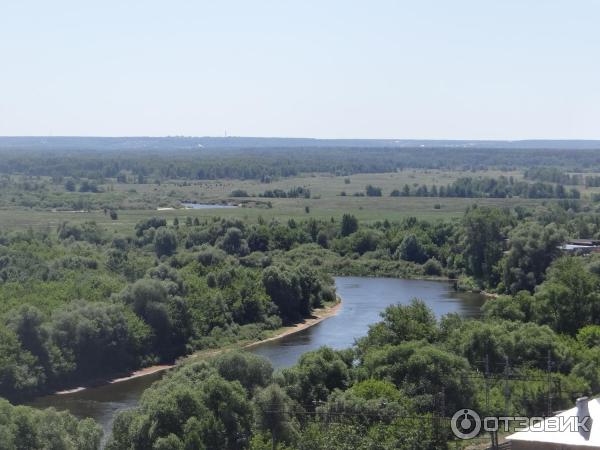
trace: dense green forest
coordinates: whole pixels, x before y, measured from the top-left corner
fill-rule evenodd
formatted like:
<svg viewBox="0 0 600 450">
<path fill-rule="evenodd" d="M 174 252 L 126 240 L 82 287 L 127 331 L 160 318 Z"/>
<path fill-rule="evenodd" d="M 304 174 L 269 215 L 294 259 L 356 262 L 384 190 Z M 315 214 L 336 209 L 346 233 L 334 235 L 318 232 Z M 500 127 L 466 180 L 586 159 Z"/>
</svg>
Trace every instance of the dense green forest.
<svg viewBox="0 0 600 450">
<path fill-rule="evenodd" d="M 274 177 L 285 177 L 312 172 L 323 172 L 341 175 L 360 173 L 381 173 L 411 168 L 461 170 L 475 170 L 489 168 L 508 170 L 519 168 L 557 167 L 576 172 L 600 171 L 600 156 L 597 149 L 585 148 L 562 149 L 544 148 L 529 149 L 502 147 L 492 150 L 484 147 L 400 147 L 390 142 L 389 146 L 377 147 L 348 146 L 344 147 L 248 147 L 172 149 L 168 151 L 147 149 L 141 150 L 135 146 L 116 149 L 63 149 L 41 150 L 36 148 L 7 146 L 0 147 L 0 173 L 46 176 L 57 178 L 69 177 L 84 178 L 101 181 L 106 178 L 119 178 L 124 181 L 180 179 L 191 180 L 230 178 L 267 180 Z"/>
<path fill-rule="evenodd" d="M 0 447 L 7 450 L 20 449 L 26 450 L 35 449 L 94 450 L 99 449 L 102 435 L 102 429 L 91 419 L 78 420 L 67 412 L 58 412 L 53 409 L 40 410 L 24 406 L 13 406 L 7 401 L 0 398 Z"/>
<path fill-rule="evenodd" d="M 510 249 L 493 264 L 504 277 L 509 263 L 527 274 L 516 295 L 503 295 L 486 303 L 482 320 L 464 319 L 452 313 L 438 321 L 419 299 L 406 306 L 390 306 L 382 315 L 382 319 L 353 348 L 339 352 L 326 348 L 303 355 L 296 366 L 273 373 L 268 361 L 248 354 L 227 353 L 209 362 L 193 362 L 178 368 L 146 392 L 138 409 L 118 415 L 108 449 L 179 448 L 232 448 L 269 449 L 274 439 L 280 449 L 379 449 L 446 448 L 451 434 L 443 419 L 465 404 L 485 414 L 538 415 L 570 406 L 575 397 L 595 393 L 600 389 L 598 357 L 600 310 L 600 259 L 557 255 L 558 234 L 554 226 L 532 223 L 513 227 Z M 468 212 L 461 226 L 464 238 L 483 238 L 508 212 L 475 209 Z M 492 274 L 473 274 L 472 267 L 485 267 L 485 261 L 475 262 L 481 240 L 464 249 L 472 263 L 463 268 L 482 282 Z M 529 235 L 540 241 L 539 247 L 526 257 L 518 238 Z M 525 267 L 517 256 L 527 260 L 535 259 L 539 267 Z M 353 221 L 347 217 L 347 229 L 352 237 Z M 487 248 L 480 255 L 493 254 L 493 249 Z"/>
<path fill-rule="evenodd" d="M 4 321 L 1 330 L 3 364 L 0 391 L 4 397 L 17 398 L 78 381 L 175 358 L 195 350 L 214 347 L 238 339 L 251 339 L 309 314 L 312 308 L 335 300 L 331 279 L 325 272 L 318 272 L 304 264 L 290 264 L 285 256 L 265 254 L 267 250 L 286 251 L 294 242 L 311 240 L 304 230 L 281 225 L 247 227 L 241 222 L 214 221 L 202 224 L 187 221 L 180 225 L 167 225 L 164 219 L 151 218 L 137 225 L 134 236 L 108 236 L 94 224 L 74 225 L 65 222 L 53 233 L 14 233 L 2 236 L 0 251 L 0 288 Z"/>
<path fill-rule="evenodd" d="M 173 357 L 186 351 L 186 346 L 201 347 L 215 327 L 226 336 L 232 324 L 242 327 L 252 324 L 273 327 L 307 313 L 309 308 L 333 299 L 330 279 L 325 274 L 370 274 L 470 276 L 482 287 L 515 292 L 524 289 L 532 290 L 542 279 L 546 268 L 557 255 L 557 246 L 566 237 L 589 237 L 598 234 L 599 222 L 594 214 L 574 213 L 557 205 L 537 211 L 508 211 L 480 207 L 469 210 L 461 222 L 428 222 L 410 218 L 400 223 L 380 222 L 361 226 L 352 215 L 345 215 L 340 222 L 313 220 L 247 224 L 240 220 L 211 219 L 204 222 L 188 219 L 169 224 L 162 218 L 150 218 L 139 223 L 131 236 L 112 235 L 92 223 L 78 225 L 64 222 L 53 232 L 5 232 L 0 239 L 0 277 L 6 326 L 4 339 L 18 338 L 25 358 L 33 357 L 43 370 L 43 380 L 76 372 L 73 359 L 65 361 L 52 346 L 73 345 L 78 339 L 63 334 L 84 319 L 104 317 L 114 326 L 112 316 L 121 318 L 120 326 L 130 332 L 122 335 L 123 354 L 131 355 L 137 347 L 149 360 Z M 303 286 L 296 311 L 278 303 L 278 290 L 287 289 L 277 284 L 271 289 L 270 276 Z M 205 308 L 220 301 L 224 304 L 210 315 Z M 71 359 L 86 352 L 86 344 L 84 348 L 67 352 Z M 140 364 L 141 361 L 122 361 L 123 367 Z M 2 384 L 4 394 L 11 391 L 9 385 Z M 324 269 L 315 272 L 315 262 Z M 521 245 L 527 239 L 536 244 Z M 60 310 L 63 305 L 69 305 L 68 311 Z"/>
<path fill-rule="evenodd" d="M 42 394 L 116 376 L 205 350 L 223 349 L 273 336 L 281 327 L 303 321 L 316 309 L 336 303 L 333 275 L 450 279 L 459 290 L 485 291 L 496 296 L 486 302 L 481 320 L 450 315 L 437 319 L 418 298 L 407 306 L 392 306 L 356 345 L 341 352 L 326 348 L 304 355 L 296 366 L 275 372 L 267 361 L 244 353 L 225 352 L 210 360 L 190 360 L 180 364 L 144 394 L 139 408 L 118 415 L 108 447 L 112 449 L 268 449 L 275 442 L 279 449 L 340 449 L 446 448 L 450 437 L 445 419 L 464 404 L 485 413 L 547 414 L 550 389 L 553 409 L 568 407 L 577 396 L 600 392 L 600 256 L 567 254 L 560 248 L 567 238 L 600 238 L 600 219 L 594 205 L 573 186 L 593 187 L 595 180 L 545 166 L 566 157 L 566 149 L 521 153 L 508 149 L 479 158 L 481 149 L 458 149 L 451 158 L 432 160 L 430 150 L 380 148 L 335 150 L 291 152 L 282 158 L 280 149 L 255 149 L 243 156 L 235 148 L 199 156 L 185 149 L 166 157 L 161 154 L 77 152 L 69 159 L 28 150 L 0 161 L 1 206 L 9 212 L 25 208 L 33 216 L 37 209 L 68 203 L 75 209 L 96 208 L 108 218 L 103 225 L 84 219 L 60 220 L 57 225 L 0 229 L 0 396 L 16 404 Z M 268 186 L 277 179 L 317 168 L 339 175 L 422 167 L 503 167 L 510 154 L 522 168 L 531 166 L 520 179 L 507 175 L 454 178 L 428 186 L 418 181 L 390 191 L 372 183 L 361 184 L 359 193 L 372 201 L 398 196 L 474 198 L 460 217 L 358 220 L 355 208 L 339 215 L 315 216 L 306 201 L 320 200 L 308 186 L 288 182 L 285 188 Z M 0 402 L 0 439 L 9 448 L 98 448 L 101 432 L 91 420 L 79 421 L 68 414 L 13 405 Z M 203 190 L 209 183 L 199 179 L 219 178 L 211 183 L 236 198 L 255 197 L 256 214 L 249 218 L 240 207 L 236 217 L 186 213 L 183 209 L 169 218 L 145 212 L 134 226 L 121 225 L 120 214 L 168 196 L 185 202 L 185 191 L 172 193 L 153 190 L 167 181 Z M 286 219 L 259 215 L 282 199 L 301 204 L 301 215 Z M 481 198 L 545 198 L 532 206 L 499 207 L 477 204 Z M 569 152 L 569 167 L 592 167 L 596 157 L 584 149 Z M 253 178 L 261 189 L 253 192 L 230 187 L 222 177 Z M 506 395 L 506 371 L 509 366 L 512 381 L 510 396 Z M 345 176 L 339 183 L 354 189 L 354 177 Z M 114 184 L 133 186 L 115 191 Z M 24 436 L 30 436 L 25 447 L 19 445 Z"/>
<path fill-rule="evenodd" d="M 446 449 L 450 437 L 449 428 L 442 419 L 466 404 L 485 414 L 542 415 L 547 411 L 550 380 L 553 409 L 568 407 L 575 396 L 598 391 L 600 375 L 597 365 L 600 326 L 582 325 L 596 319 L 586 311 L 568 325 L 559 325 L 549 316 L 528 317 L 524 310 L 533 305 L 542 309 L 554 306 L 553 290 L 561 289 L 575 296 L 579 295 L 575 273 L 583 271 L 587 286 L 584 296 L 598 288 L 600 277 L 576 259 L 559 259 L 541 288 L 539 297 L 525 294 L 488 303 L 483 320 L 466 320 L 454 315 L 445 316 L 438 322 L 422 301 L 414 300 L 409 306 L 391 306 L 382 315 L 382 321 L 372 326 L 368 334 L 351 349 L 337 352 L 326 347 L 304 354 L 296 366 L 273 373 L 267 360 L 245 353 L 226 353 L 213 360 L 184 364 L 145 392 L 139 408 L 120 414 L 116 419 L 108 449 L 175 448 L 269 449 L 273 439 L 279 449 Z M 507 397 L 505 373 L 506 361 L 511 361 L 510 393 Z M 564 315 L 576 314 L 577 307 L 564 302 Z M 547 362 L 552 360 L 552 373 L 547 372 Z M 487 361 L 488 370 L 481 366 Z"/>
<path fill-rule="evenodd" d="M 458 287 L 516 294 L 524 290 L 532 292 L 545 279 L 547 267 L 560 255 L 558 247 L 566 237 L 598 237 L 600 222 L 595 214 L 574 211 L 557 204 L 536 211 L 519 210 L 513 211 L 473 206 L 461 221 L 431 222 L 411 218 L 395 223 L 385 221 L 360 225 L 354 216 L 346 215 L 340 220 L 271 221 L 248 224 L 241 220 L 222 219 L 167 221 L 152 217 L 137 224 L 135 232 L 128 235 L 111 234 L 93 223 L 73 224 L 64 221 L 56 230 L 8 232 L 0 234 L 0 273 L 2 362 L 0 394 L 13 400 L 85 379 L 169 360 L 195 350 L 219 346 L 226 342 L 260 337 L 264 332 L 305 317 L 315 307 L 336 300 L 330 275 L 446 276 L 457 280 Z"/>
</svg>

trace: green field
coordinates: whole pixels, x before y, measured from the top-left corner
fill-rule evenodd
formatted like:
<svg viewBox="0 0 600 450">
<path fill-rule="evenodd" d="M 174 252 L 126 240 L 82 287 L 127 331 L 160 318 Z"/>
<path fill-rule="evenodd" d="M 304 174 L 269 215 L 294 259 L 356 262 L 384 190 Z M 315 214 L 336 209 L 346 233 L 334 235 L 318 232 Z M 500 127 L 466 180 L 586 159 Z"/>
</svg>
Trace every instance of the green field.
<svg viewBox="0 0 600 450">
<path fill-rule="evenodd" d="M 533 206 L 542 204 L 544 200 L 500 199 L 462 199 L 450 198 L 446 199 L 426 198 L 365 198 L 340 197 L 333 199 L 272 199 L 273 208 L 242 207 L 233 209 L 211 209 L 199 210 L 179 209 L 166 211 L 144 210 L 126 210 L 118 211 L 119 217 L 115 222 L 101 211 L 82 212 L 46 211 L 16 209 L 0 210 L 0 222 L 3 228 L 12 230 L 32 227 L 36 229 L 49 227 L 53 228 L 63 221 L 77 222 L 94 221 L 111 229 L 120 230 L 131 227 L 141 219 L 152 216 L 163 217 L 169 219 L 191 217 L 237 217 L 256 221 L 259 216 L 269 220 L 273 218 L 283 220 L 312 217 L 319 218 L 339 218 L 345 213 L 353 213 L 360 221 L 371 222 L 387 219 L 394 220 L 412 216 L 424 219 L 440 219 L 460 217 L 468 206 L 472 204 L 498 206 L 496 207 Z M 435 209 L 434 204 L 440 204 L 442 209 Z M 310 213 L 304 212 L 307 205 L 310 209 Z"/>
<path fill-rule="evenodd" d="M 257 181 L 226 180 L 212 181 L 177 182 L 157 184 L 107 184 L 102 186 L 106 192 L 96 194 L 64 193 L 60 195 L 96 197 L 102 201 L 117 197 L 125 198 L 125 209 L 117 209 L 118 219 L 113 221 L 102 209 L 92 209 L 84 212 L 66 211 L 38 208 L 6 207 L 0 210 L 0 222 L 4 229 L 53 228 L 63 221 L 77 222 L 94 221 L 110 229 L 119 230 L 131 229 L 135 223 L 149 216 L 157 216 L 169 219 L 191 217 L 236 217 L 253 221 L 261 217 L 267 220 L 275 219 L 285 221 L 291 218 L 339 218 L 345 213 L 353 213 L 360 221 L 395 220 L 413 216 L 424 219 L 444 219 L 460 217 L 468 206 L 474 204 L 502 207 L 514 207 L 518 205 L 531 207 L 545 203 L 543 199 L 447 198 L 419 197 L 390 197 L 389 193 L 394 189 L 401 189 L 404 184 L 445 185 L 462 176 L 497 176 L 502 173 L 496 171 L 474 172 L 408 171 L 378 174 L 360 174 L 349 177 L 339 177 L 327 175 L 310 175 L 281 179 L 268 184 Z M 300 185 L 311 190 L 311 198 L 269 198 L 230 198 L 231 192 L 236 189 L 246 190 L 250 195 L 257 195 L 268 189 L 289 189 Z M 223 201 L 237 203 L 250 202 L 235 209 L 213 209 L 193 210 L 181 208 L 180 203 L 183 199 L 200 203 Z M 383 197 L 356 197 L 354 193 L 363 192 L 368 183 L 383 188 Z M 522 177 L 518 172 L 503 172 L 504 176 Z M 173 207 L 173 210 L 157 210 L 158 207 Z M 145 210 L 133 204 L 145 206 Z M 347 196 L 339 195 L 344 190 Z"/>
<path fill-rule="evenodd" d="M 152 184 L 137 185 L 127 184 L 113 184 L 114 193 L 127 193 L 145 196 L 156 196 L 162 199 L 175 195 L 182 195 L 194 200 L 212 200 L 228 198 L 233 190 L 239 189 L 247 191 L 251 195 L 257 195 L 267 190 L 281 189 L 286 190 L 296 186 L 302 186 L 310 189 L 313 197 L 331 198 L 336 197 L 343 191 L 349 196 L 357 192 L 364 193 L 366 185 L 371 184 L 382 188 L 384 197 L 388 196 L 393 189 L 400 189 L 406 184 L 446 185 L 462 177 L 497 177 L 503 175 L 507 177 L 513 176 L 516 180 L 522 178 L 522 172 L 481 171 L 404 170 L 399 172 L 364 174 L 357 174 L 347 177 L 324 174 L 309 174 L 299 177 L 282 178 L 269 183 L 262 183 L 256 180 L 210 180 L 164 183 L 160 185 Z M 346 184 L 346 179 L 350 180 L 350 184 Z"/>
</svg>

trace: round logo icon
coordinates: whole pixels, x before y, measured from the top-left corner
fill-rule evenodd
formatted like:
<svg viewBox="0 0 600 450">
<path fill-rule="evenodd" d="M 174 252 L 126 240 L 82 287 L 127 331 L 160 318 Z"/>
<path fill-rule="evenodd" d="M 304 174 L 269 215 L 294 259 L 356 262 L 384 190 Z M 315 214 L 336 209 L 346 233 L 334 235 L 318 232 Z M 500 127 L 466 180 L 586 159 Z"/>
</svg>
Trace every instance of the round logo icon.
<svg viewBox="0 0 600 450">
<path fill-rule="evenodd" d="M 455 436 L 461 439 L 471 439 L 477 436 L 481 429 L 481 419 L 478 413 L 470 409 L 461 409 L 456 412 L 451 419 L 451 428 Z"/>
</svg>

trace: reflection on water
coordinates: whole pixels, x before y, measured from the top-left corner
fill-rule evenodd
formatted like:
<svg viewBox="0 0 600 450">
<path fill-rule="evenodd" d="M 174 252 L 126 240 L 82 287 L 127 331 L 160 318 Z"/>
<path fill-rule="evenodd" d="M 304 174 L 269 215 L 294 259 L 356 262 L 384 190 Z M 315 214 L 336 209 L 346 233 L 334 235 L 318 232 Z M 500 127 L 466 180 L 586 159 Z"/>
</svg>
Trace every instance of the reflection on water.
<svg viewBox="0 0 600 450">
<path fill-rule="evenodd" d="M 144 390 L 161 377 L 164 372 L 157 372 L 149 375 L 121 382 L 87 389 L 79 392 L 59 395 L 55 394 L 38 398 L 27 404 L 40 408 L 53 407 L 59 410 L 67 410 L 79 418 L 91 417 L 103 426 L 105 442 L 108 437 L 115 416 L 118 412 L 132 408 L 136 406 Z"/>
<path fill-rule="evenodd" d="M 301 354 L 325 345 L 338 349 L 350 347 L 356 339 L 366 334 L 369 326 L 379 320 L 381 311 L 391 304 L 408 304 L 412 298 L 422 298 L 438 317 L 448 313 L 455 312 L 467 317 L 479 316 L 484 299 L 482 295 L 454 292 L 447 282 L 382 278 L 337 277 L 336 284 L 338 294 L 343 300 L 342 305 L 337 315 L 321 322 L 314 326 L 292 335 L 254 347 L 249 351 L 268 358 L 276 368 L 288 367 L 296 363 Z M 116 413 L 136 406 L 144 390 L 161 377 L 163 373 L 156 373 L 124 382 L 92 388 L 76 393 L 41 397 L 29 404 L 38 407 L 54 407 L 60 410 L 68 410 L 79 418 L 92 417 L 104 427 L 106 439 L 111 428 Z"/>
<path fill-rule="evenodd" d="M 198 203 L 191 203 L 183 202 L 181 203 L 185 208 L 190 209 L 220 209 L 235 208 L 238 206 L 226 204 L 220 204 Z"/>
<path fill-rule="evenodd" d="M 485 298 L 479 294 L 455 292 L 449 283 L 440 281 L 410 280 L 387 278 L 337 277 L 336 282 L 337 293 L 343 300 L 340 310 L 337 315 L 305 330 L 275 341 L 271 341 L 252 348 L 253 353 L 268 357 L 275 368 L 288 367 L 295 364 L 301 354 L 326 345 L 336 349 L 342 349 L 352 346 L 357 338 L 366 335 L 369 325 L 380 320 L 380 313 L 388 306 L 394 304 L 408 304 L 412 298 L 420 298 L 430 307 L 438 318 L 448 313 L 457 313 L 466 317 L 477 317 L 480 313 L 480 308 Z"/>
</svg>

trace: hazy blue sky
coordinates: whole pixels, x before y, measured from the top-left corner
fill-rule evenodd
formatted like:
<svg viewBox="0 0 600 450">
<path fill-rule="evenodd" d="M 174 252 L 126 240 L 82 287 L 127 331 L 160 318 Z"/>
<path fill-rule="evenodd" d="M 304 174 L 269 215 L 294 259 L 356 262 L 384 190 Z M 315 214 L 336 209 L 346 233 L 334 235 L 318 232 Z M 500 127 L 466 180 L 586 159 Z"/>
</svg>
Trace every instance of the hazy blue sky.
<svg viewBox="0 0 600 450">
<path fill-rule="evenodd" d="M 129 1 L 3 0 L 0 5 L 0 135 L 224 135 L 277 136 L 393 138 L 600 138 L 600 0 L 418 0 L 408 1 L 296 0 Z"/>
</svg>

